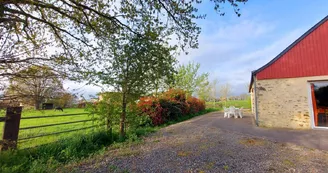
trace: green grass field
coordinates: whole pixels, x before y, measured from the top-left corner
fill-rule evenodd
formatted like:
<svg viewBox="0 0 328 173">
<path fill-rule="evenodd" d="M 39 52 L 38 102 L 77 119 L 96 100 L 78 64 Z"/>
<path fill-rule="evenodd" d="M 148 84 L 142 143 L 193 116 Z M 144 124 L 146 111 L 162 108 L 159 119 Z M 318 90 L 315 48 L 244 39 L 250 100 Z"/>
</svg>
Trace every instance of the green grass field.
<svg viewBox="0 0 328 173">
<path fill-rule="evenodd" d="M 99 122 L 87 121 L 89 122 L 85 122 L 70 124 L 60 125 L 56 126 L 44 127 L 32 129 L 20 130 L 19 135 L 19 139 L 40 135 L 58 132 L 72 130 L 91 126 L 99 124 Z M 61 139 L 71 138 L 78 133 L 80 134 L 87 133 L 103 128 L 105 126 L 101 126 L 101 127 L 71 132 L 41 137 L 25 140 L 18 140 L 18 148 L 21 149 L 28 148 L 50 143 L 57 141 Z M 88 120 L 93 118 L 91 114 L 85 114 L 83 115 L 76 115 L 61 117 L 42 118 L 32 119 L 21 119 L 20 128 L 25 128 L 25 127 L 45 125 L 50 124 L 54 124 L 68 122 L 84 120 Z M 38 111 L 34 110 L 23 110 L 22 117 L 47 116 L 55 115 L 68 114 L 89 113 L 85 109 L 73 108 L 65 109 L 63 110 L 65 111 L 43 110 Z M 1 109 L 0 113 L 0 117 L 5 116 L 5 111 Z M 213 108 L 213 103 L 206 103 L 208 108 Z M 234 102 L 242 105 L 247 105 L 247 102 L 239 102 Z M 4 122 L 0 122 L 0 129 L 3 129 Z M 233 102 L 228 102 L 227 104 L 238 106 L 237 104 L 233 104 Z M 2 137 L 3 130 L 0 130 L 0 134 Z M 215 109 L 221 109 L 216 106 Z M 245 109 L 248 106 L 244 106 Z"/>
<path fill-rule="evenodd" d="M 222 109 L 223 106 L 227 107 L 231 106 L 240 107 L 238 108 L 243 107 L 245 109 L 251 109 L 251 103 L 250 99 L 248 100 L 232 100 L 224 102 L 215 102 L 215 105 L 214 102 L 206 102 L 206 106 L 207 108 L 211 108 Z"/>
<path fill-rule="evenodd" d="M 87 121 L 89 122 L 83 122 L 79 123 L 69 124 L 55 126 L 36 128 L 34 129 L 20 130 L 19 134 L 19 138 L 24 138 L 39 135 L 50 133 L 58 132 L 76 129 L 92 126 L 98 122 Z M 73 121 L 86 120 L 92 119 L 92 115 L 88 114 L 82 115 L 76 115 L 61 117 L 42 118 L 34 119 L 22 119 L 20 123 L 20 128 L 50 124 L 54 124 Z M 27 140 L 19 141 L 18 146 L 21 149 L 49 143 L 56 141 L 60 139 L 72 137 L 77 132 L 70 132 L 54 135 L 41 137 Z M 83 109 L 72 108 L 68 109 L 64 109 L 64 111 L 44 110 L 39 111 L 31 110 L 23 110 L 22 117 L 41 116 L 58 115 L 63 114 L 67 114 L 88 113 Z M 76 131 L 79 132 L 83 131 L 85 132 L 90 131 L 96 129 L 88 129 L 86 130 Z M 0 122 L 0 128 L 3 129 L 4 122 Z M 5 111 L 0 112 L 0 116 L 4 116 Z M 3 131 L 0 129 L 0 135 L 2 136 Z"/>
<path fill-rule="evenodd" d="M 36 147 L 23 149 L 24 150 L 11 150 L 0 152 L 0 171 L 1 173 L 42 172 L 75 172 L 74 169 L 67 169 L 66 171 L 65 165 L 71 163 L 77 163 L 84 159 L 94 155 L 104 154 L 108 147 L 116 148 L 133 145 L 143 141 L 141 137 L 153 132 L 154 132 L 163 127 L 183 121 L 191 118 L 211 112 L 216 111 L 215 109 L 207 109 L 195 114 L 191 114 L 181 117 L 176 120 L 168 122 L 160 126 L 144 126 L 127 130 L 125 140 L 119 140 L 119 130 L 116 128 L 113 129 L 113 133 L 112 137 L 104 128 L 98 130 L 87 132 L 82 132 L 80 131 L 69 136 L 66 133 L 64 138 L 59 141 Z M 83 110 L 73 109 L 71 110 L 66 110 L 66 113 L 75 113 L 79 111 L 84 112 Z M 52 115 L 56 112 L 46 111 L 40 115 Z M 25 112 L 23 116 L 30 116 L 34 115 L 33 110 L 31 113 Z M 38 144 L 45 139 L 41 139 L 34 144 Z M 57 136 L 56 140 L 58 140 Z"/>
</svg>

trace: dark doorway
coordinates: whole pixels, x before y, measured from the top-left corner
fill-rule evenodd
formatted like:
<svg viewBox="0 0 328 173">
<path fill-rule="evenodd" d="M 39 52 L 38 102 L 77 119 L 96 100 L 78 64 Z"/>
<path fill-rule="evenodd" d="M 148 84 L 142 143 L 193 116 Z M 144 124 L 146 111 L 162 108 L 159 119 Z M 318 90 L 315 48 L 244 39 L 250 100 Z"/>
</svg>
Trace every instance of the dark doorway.
<svg viewBox="0 0 328 173">
<path fill-rule="evenodd" d="M 314 117 L 315 126 L 322 127 L 328 127 L 328 82 L 313 82 L 315 83 L 311 83 L 312 98 Z"/>
</svg>

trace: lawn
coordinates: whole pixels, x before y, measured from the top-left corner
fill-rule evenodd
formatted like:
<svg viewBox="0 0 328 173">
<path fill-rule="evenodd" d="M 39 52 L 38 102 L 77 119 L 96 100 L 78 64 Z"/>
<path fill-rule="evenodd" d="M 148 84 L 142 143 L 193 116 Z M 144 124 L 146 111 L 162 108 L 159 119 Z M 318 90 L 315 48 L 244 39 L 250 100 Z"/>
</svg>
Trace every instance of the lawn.
<svg viewBox="0 0 328 173">
<path fill-rule="evenodd" d="M 84 122 L 54 126 L 37 128 L 33 129 L 20 130 L 19 135 L 19 139 L 23 138 L 39 135 L 70 130 L 77 129 L 94 125 L 97 122 L 90 121 Z M 83 114 L 81 115 L 76 115 L 61 117 L 42 118 L 32 119 L 22 119 L 20 123 L 20 128 L 50 124 L 54 124 L 68 122 L 84 120 L 88 120 L 92 118 L 92 114 Z M 64 133 L 55 135 L 47 136 L 26 140 L 19 141 L 18 146 L 21 149 L 35 146 L 53 142 L 64 138 L 68 138 L 77 133 L 75 132 Z M 39 111 L 31 110 L 23 110 L 22 117 L 41 116 L 47 116 L 65 114 L 69 114 L 88 113 L 83 109 L 72 108 L 68 109 L 64 109 L 64 111 L 44 110 Z M 0 116 L 4 116 L 4 111 L 0 112 Z M 3 129 L 3 122 L 0 123 L 0 128 Z M 2 136 L 3 131 L 0 129 L 0 135 Z M 83 131 L 90 131 L 95 129 L 89 129 Z"/>
<path fill-rule="evenodd" d="M 223 106 L 227 107 L 231 106 L 240 107 L 238 108 L 243 107 L 245 109 L 251 109 L 251 103 L 250 99 L 246 100 L 231 100 L 224 102 L 215 102 L 215 105 L 214 102 L 206 102 L 206 106 L 207 108 L 211 108 L 222 109 Z"/>
<path fill-rule="evenodd" d="M 87 127 L 94 125 L 100 122 L 87 121 L 89 122 L 84 122 L 54 126 L 37 128 L 34 129 L 20 130 L 19 135 L 20 139 L 33 136 L 46 134 L 51 133 L 64 131 L 77 129 Z M 77 121 L 84 120 L 88 120 L 92 118 L 92 114 L 83 114 L 81 115 L 76 115 L 61 117 L 42 118 L 34 119 L 22 119 L 20 123 L 20 128 L 30 127 L 31 126 L 37 126 L 49 124 L 55 124 L 59 123 Z M 19 149 L 32 147 L 53 142 L 61 139 L 68 138 L 74 136 L 77 132 L 69 132 L 55 135 L 47 136 L 26 140 L 19 141 L 18 146 Z M 22 117 L 41 116 L 47 116 L 64 114 L 68 114 L 89 113 L 85 109 L 75 108 L 64 109 L 63 113 L 62 111 L 47 110 L 42 110 L 38 111 L 34 110 L 23 110 Z M 250 109 L 251 105 L 250 100 L 232 100 L 225 102 L 216 102 L 214 105 L 214 102 L 206 102 L 206 108 L 214 108 L 220 110 L 223 106 L 230 107 L 228 106 L 242 107 L 246 109 Z M 4 116 L 5 112 L 0 110 L 0 116 Z M 4 122 L 0 122 L 0 128 L 3 129 Z M 81 130 L 87 132 L 91 131 L 96 129 Z M 3 131 L 0 129 L 0 135 L 2 136 Z"/>
<path fill-rule="evenodd" d="M 168 122 L 160 126 L 142 126 L 135 129 L 127 130 L 126 133 L 126 139 L 122 141 L 119 138 L 119 129 L 114 127 L 112 136 L 103 128 L 96 129 L 92 132 L 81 131 L 76 133 L 71 133 L 70 139 L 66 133 L 64 138 L 59 141 L 36 147 L 19 150 L 12 150 L 0 152 L 0 172 L 3 173 L 38 172 L 60 172 L 58 169 L 69 163 L 75 163 L 92 156 L 102 154 L 109 148 L 113 148 L 128 145 L 139 143 L 143 141 L 141 137 L 156 131 L 162 127 L 189 119 L 193 117 L 205 114 L 216 110 L 213 109 L 207 109 L 194 114 L 186 115 L 177 119 L 177 120 Z M 52 112 L 45 111 L 42 115 L 50 115 Z M 39 144 L 44 140 L 40 138 L 35 144 Z M 71 113 L 78 110 L 67 111 L 66 113 Z M 25 112 L 24 116 L 28 116 L 30 114 Z M 65 172 L 74 172 L 74 170 L 69 171 L 62 171 Z M 55 140 L 59 140 L 58 136 Z M 30 116 L 34 115 L 32 112 Z M 23 147 L 26 147 L 25 143 Z"/>
</svg>

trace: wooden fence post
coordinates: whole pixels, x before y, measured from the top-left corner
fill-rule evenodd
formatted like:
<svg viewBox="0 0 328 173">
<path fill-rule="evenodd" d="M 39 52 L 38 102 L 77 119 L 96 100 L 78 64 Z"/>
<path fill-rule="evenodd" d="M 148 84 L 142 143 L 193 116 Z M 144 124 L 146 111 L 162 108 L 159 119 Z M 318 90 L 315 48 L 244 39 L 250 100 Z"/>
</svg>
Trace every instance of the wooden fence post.
<svg viewBox="0 0 328 173">
<path fill-rule="evenodd" d="M 6 113 L 5 122 L 3 132 L 3 136 L 2 138 L 3 140 L 1 145 L 0 148 L 1 151 L 11 149 L 16 149 L 19 131 L 20 120 L 21 118 L 22 107 L 8 107 Z"/>
</svg>

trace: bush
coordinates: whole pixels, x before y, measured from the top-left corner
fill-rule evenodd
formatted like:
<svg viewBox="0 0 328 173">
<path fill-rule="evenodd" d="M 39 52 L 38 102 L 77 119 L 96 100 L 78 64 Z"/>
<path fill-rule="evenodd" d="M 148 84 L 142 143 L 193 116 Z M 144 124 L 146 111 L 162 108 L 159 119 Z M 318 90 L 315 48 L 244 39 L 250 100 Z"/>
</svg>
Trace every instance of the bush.
<svg viewBox="0 0 328 173">
<path fill-rule="evenodd" d="M 150 117 L 146 116 L 136 116 L 140 112 L 137 107 L 136 104 L 129 104 L 127 108 L 126 123 L 126 128 L 129 128 L 129 130 L 133 131 L 138 128 L 140 127 L 144 127 L 152 125 L 152 123 Z"/>
<path fill-rule="evenodd" d="M 187 102 L 186 101 L 186 92 L 180 89 L 169 89 L 169 90 L 163 93 L 162 94 L 160 97 L 167 100 L 175 101 L 183 103 Z"/>
<path fill-rule="evenodd" d="M 187 100 L 187 102 L 189 105 L 190 106 L 189 113 L 194 114 L 194 113 L 198 113 L 200 111 L 205 110 L 205 102 L 201 100 L 194 97 L 189 97 Z"/>
<path fill-rule="evenodd" d="M 190 97 L 186 100 L 186 92 L 180 89 L 171 89 L 162 94 L 159 98 L 155 97 L 144 97 L 140 98 L 137 106 L 144 115 L 148 116 L 151 120 L 153 125 L 157 126 L 165 123 L 172 120 L 176 120 L 183 116 L 190 114 L 195 114 L 201 111 L 205 110 L 205 102 L 198 99 L 194 97 Z"/>
<path fill-rule="evenodd" d="M 164 115 L 163 117 L 163 109 L 160 104 L 159 101 L 159 99 L 154 97 L 141 97 L 139 101 L 137 106 L 143 114 L 148 116 L 152 120 L 152 124 L 156 126 L 157 125 L 163 124 L 166 120 Z"/>
<path fill-rule="evenodd" d="M 182 102 L 175 101 L 173 100 L 161 99 L 160 98 L 159 103 L 162 109 L 162 117 L 165 117 L 165 120 L 175 120 L 180 116 L 184 113 L 182 113 L 183 108 L 183 104 L 180 103 Z"/>
</svg>

